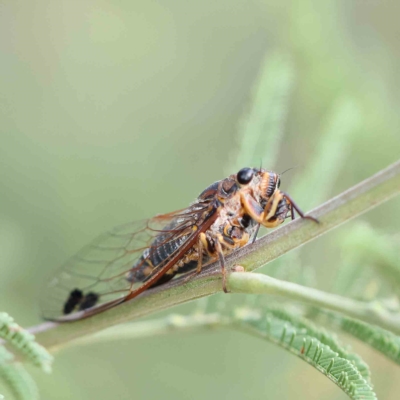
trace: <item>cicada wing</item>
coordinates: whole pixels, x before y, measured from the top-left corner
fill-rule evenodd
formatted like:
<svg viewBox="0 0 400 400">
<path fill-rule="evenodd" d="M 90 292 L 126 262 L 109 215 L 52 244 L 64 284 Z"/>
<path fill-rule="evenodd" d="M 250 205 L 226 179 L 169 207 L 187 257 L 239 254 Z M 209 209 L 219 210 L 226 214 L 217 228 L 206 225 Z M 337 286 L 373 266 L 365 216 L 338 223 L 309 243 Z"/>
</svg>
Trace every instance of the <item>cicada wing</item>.
<svg viewBox="0 0 400 400">
<path fill-rule="evenodd" d="M 66 304 L 74 290 L 83 294 L 93 293 L 99 296 L 97 304 L 107 302 L 125 296 L 131 289 L 132 283 L 124 279 L 124 275 L 133 267 L 141 255 L 142 250 L 148 247 L 151 241 L 151 233 L 146 227 L 148 221 L 141 221 L 117 227 L 101 235 L 82 249 L 65 263 L 54 278 L 50 281 L 41 299 L 41 309 L 44 319 L 55 319 L 61 315 L 70 313 L 75 307 L 71 304 L 71 310 L 66 309 Z"/>
<path fill-rule="evenodd" d="M 192 228 L 200 219 L 206 207 L 193 207 L 145 220 L 122 225 L 115 228 L 101 235 L 66 262 L 59 272 L 50 282 L 41 299 L 40 305 L 43 317 L 50 320 L 58 320 L 60 316 L 95 306 L 101 308 L 103 304 L 115 304 L 141 285 L 142 281 L 156 273 L 164 265 L 158 265 L 149 275 L 134 273 L 147 266 L 146 261 L 158 247 L 179 237 L 183 238 L 182 244 L 191 237 Z M 156 236 L 162 235 L 163 241 L 155 240 Z"/>
</svg>

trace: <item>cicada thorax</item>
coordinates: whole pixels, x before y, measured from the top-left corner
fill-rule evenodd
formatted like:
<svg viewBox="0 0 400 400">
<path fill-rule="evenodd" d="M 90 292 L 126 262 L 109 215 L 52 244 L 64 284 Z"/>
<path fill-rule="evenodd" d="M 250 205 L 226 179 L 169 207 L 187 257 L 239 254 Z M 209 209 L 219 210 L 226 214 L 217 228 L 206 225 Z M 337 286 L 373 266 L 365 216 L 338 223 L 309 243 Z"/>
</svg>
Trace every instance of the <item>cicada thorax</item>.
<svg viewBox="0 0 400 400">
<path fill-rule="evenodd" d="M 202 193 L 208 193 L 212 186 L 215 191 L 214 196 L 217 198 L 221 205 L 218 218 L 208 231 L 205 232 L 199 237 L 202 242 L 203 255 L 206 259 L 218 257 L 216 246 L 217 240 L 221 245 L 221 251 L 225 256 L 234 250 L 247 244 L 255 235 L 257 226 L 257 222 L 251 218 L 243 206 L 240 193 L 242 189 L 236 178 L 236 174 L 229 177 L 216 183 L 208 188 Z"/>
</svg>

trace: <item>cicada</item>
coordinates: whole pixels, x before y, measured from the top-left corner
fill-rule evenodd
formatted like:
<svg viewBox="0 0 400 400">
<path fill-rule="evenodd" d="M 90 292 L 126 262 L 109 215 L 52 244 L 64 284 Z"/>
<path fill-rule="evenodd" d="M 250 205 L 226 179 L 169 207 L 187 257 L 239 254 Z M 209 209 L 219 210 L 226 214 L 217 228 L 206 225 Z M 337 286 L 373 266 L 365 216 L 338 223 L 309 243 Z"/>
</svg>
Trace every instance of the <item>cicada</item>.
<svg viewBox="0 0 400 400">
<path fill-rule="evenodd" d="M 159 215 L 143 221 L 130 223 L 117 227 L 102 235 L 80 251 L 66 263 L 59 273 L 50 283 L 48 289 L 44 294 L 41 307 L 44 318 L 59 321 L 73 321 L 91 316 L 134 298 L 149 288 L 164 284 L 175 276 L 193 271 L 200 272 L 203 266 L 215 261 L 219 261 L 222 273 L 222 288 L 226 292 L 225 273 L 225 256 L 255 240 L 260 226 L 273 228 L 283 223 L 287 217 L 295 218 L 295 210 L 301 217 L 318 221 L 310 216 L 305 216 L 289 195 L 280 190 L 280 174 L 260 168 L 242 168 L 240 171 L 207 187 L 189 207 L 169 214 Z"/>
</svg>

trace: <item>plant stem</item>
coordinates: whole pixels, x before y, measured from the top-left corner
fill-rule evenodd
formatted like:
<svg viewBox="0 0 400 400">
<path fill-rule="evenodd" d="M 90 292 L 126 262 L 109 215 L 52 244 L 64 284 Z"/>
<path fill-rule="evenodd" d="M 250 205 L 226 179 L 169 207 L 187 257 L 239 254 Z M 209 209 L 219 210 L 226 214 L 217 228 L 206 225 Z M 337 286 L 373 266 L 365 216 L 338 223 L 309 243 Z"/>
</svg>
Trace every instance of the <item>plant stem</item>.
<svg viewBox="0 0 400 400">
<path fill-rule="evenodd" d="M 106 329 L 93 335 L 82 337 L 70 343 L 74 346 L 100 343 L 110 341 L 117 341 L 127 339 L 132 339 L 169 334 L 178 331 L 181 333 L 194 331 L 199 332 L 199 330 L 208 331 L 224 327 L 230 323 L 230 319 L 225 319 L 217 313 L 209 314 L 197 314 L 186 316 L 182 316 L 177 314 L 173 314 L 166 317 L 147 321 L 128 323 Z"/>
<path fill-rule="evenodd" d="M 352 299 L 325 292 L 312 288 L 302 286 L 294 283 L 278 280 L 263 274 L 251 273 L 241 273 L 235 272 L 230 274 L 228 281 L 229 283 L 229 288 L 232 293 L 241 293 L 264 294 L 284 296 L 285 298 L 341 313 L 349 317 L 353 317 L 365 322 L 374 324 L 400 335 L 400 313 L 393 314 L 382 308 L 378 303 L 357 301 Z"/>
<path fill-rule="evenodd" d="M 242 265 L 247 271 L 251 271 L 273 260 L 283 254 L 323 234 L 347 221 L 392 198 L 400 192 L 400 160 L 390 166 L 322 205 L 314 210 L 310 214 L 319 219 L 320 223 L 316 224 L 311 221 L 299 219 L 287 224 L 258 240 L 254 244 L 243 247 L 226 258 L 226 265 L 228 270 L 235 265 Z M 205 268 L 198 274 L 188 280 L 184 277 L 145 292 L 137 298 L 94 316 L 74 323 L 45 323 L 29 329 L 32 333 L 37 334 L 37 340 L 49 350 L 53 350 L 64 345 L 68 342 L 84 335 L 94 333 L 102 329 L 168 308 L 179 304 L 215 293 L 220 292 L 222 288 L 220 268 L 217 262 Z"/>
</svg>

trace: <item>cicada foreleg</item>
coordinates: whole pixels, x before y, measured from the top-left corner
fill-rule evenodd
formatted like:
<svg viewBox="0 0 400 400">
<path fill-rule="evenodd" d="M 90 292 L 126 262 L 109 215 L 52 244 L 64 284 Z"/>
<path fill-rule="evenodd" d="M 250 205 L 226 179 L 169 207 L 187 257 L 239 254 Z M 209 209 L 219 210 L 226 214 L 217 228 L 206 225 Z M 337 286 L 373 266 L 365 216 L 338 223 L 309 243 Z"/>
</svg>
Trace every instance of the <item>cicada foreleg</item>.
<svg viewBox="0 0 400 400">
<path fill-rule="evenodd" d="M 258 223 L 268 228 L 272 228 L 277 226 L 284 222 L 288 210 L 290 210 L 292 219 L 295 219 L 294 210 L 299 214 L 301 218 L 308 219 L 318 223 L 319 221 L 313 217 L 304 215 L 304 214 L 290 196 L 280 190 L 276 190 L 270 197 L 263 209 L 255 199 L 249 194 L 241 194 L 241 201 L 247 213 Z"/>
<path fill-rule="evenodd" d="M 281 224 L 284 220 L 284 218 L 277 218 L 276 214 L 279 204 L 285 197 L 279 192 L 275 192 L 269 199 L 267 203 L 263 209 L 255 199 L 249 194 L 241 194 L 241 200 L 247 214 L 254 220 L 258 223 L 268 228 L 272 228 L 277 226 Z"/>
<path fill-rule="evenodd" d="M 305 215 L 298 206 L 289 195 L 283 192 L 281 192 L 287 201 L 288 201 L 291 212 L 292 221 L 294 219 L 295 219 L 294 211 L 296 211 L 299 215 L 300 217 L 304 219 L 308 219 L 314 221 L 314 222 L 319 223 L 319 220 L 311 216 Z"/>
</svg>

